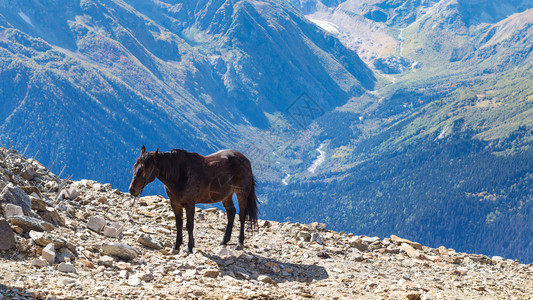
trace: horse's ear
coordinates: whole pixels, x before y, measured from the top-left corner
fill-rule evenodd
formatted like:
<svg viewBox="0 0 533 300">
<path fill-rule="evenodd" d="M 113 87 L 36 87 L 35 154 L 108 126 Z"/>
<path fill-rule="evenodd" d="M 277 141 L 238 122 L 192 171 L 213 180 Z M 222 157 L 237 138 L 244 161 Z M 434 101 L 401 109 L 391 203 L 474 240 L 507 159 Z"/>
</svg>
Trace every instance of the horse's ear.
<svg viewBox="0 0 533 300">
<path fill-rule="evenodd" d="M 141 155 L 145 153 L 146 149 L 144 145 L 143 145 L 141 149 Z"/>
<path fill-rule="evenodd" d="M 155 152 L 155 155 L 157 155 L 159 150 L 158 147 Z"/>
</svg>

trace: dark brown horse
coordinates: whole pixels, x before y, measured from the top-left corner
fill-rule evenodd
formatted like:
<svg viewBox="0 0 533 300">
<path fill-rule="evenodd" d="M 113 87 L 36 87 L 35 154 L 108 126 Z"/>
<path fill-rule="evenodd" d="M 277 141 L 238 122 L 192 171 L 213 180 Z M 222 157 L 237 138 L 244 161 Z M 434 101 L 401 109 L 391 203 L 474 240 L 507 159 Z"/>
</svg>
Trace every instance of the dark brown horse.
<svg viewBox="0 0 533 300">
<path fill-rule="evenodd" d="M 130 194 L 134 196 L 140 195 L 146 185 L 157 178 L 163 183 L 176 219 L 177 235 L 174 249 L 179 250 L 182 243 L 183 208 L 186 212 L 186 225 L 189 240 L 187 252 L 192 252 L 194 245 L 193 231 L 195 208 L 195 203 L 212 203 L 221 202 L 226 209 L 228 222 L 223 239 L 221 244 L 226 245 L 230 239 L 236 213 L 232 198 L 233 194 L 237 195 L 239 206 L 240 231 L 238 248 L 243 248 L 245 223 L 246 217 L 253 228 L 257 224 L 258 202 L 255 192 L 255 183 L 250 162 L 244 155 L 234 150 L 222 150 L 207 156 L 203 156 L 196 153 L 192 153 L 182 150 L 173 150 L 169 152 L 147 152 L 143 144 L 141 153 L 134 166 L 134 174 L 129 190 Z"/>
</svg>

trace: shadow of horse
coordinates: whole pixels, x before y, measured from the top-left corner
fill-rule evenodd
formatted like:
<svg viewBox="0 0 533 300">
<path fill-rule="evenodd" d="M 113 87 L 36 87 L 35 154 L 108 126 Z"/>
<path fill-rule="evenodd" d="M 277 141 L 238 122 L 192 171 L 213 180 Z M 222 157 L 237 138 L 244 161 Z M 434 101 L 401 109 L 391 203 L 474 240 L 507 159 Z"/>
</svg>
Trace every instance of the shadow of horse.
<svg viewBox="0 0 533 300">
<path fill-rule="evenodd" d="M 323 280 L 329 277 L 325 268 L 314 264 L 301 264 L 284 262 L 271 258 L 259 256 L 258 254 L 245 253 L 238 256 L 222 257 L 201 252 L 202 255 L 216 263 L 220 271 L 222 276 L 228 275 L 234 278 L 242 280 L 257 279 L 260 275 L 265 275 L 271 278 L 276 284 L 286 282 L 296 282 L 309 283 L 315 281 Z"/>
</svg>

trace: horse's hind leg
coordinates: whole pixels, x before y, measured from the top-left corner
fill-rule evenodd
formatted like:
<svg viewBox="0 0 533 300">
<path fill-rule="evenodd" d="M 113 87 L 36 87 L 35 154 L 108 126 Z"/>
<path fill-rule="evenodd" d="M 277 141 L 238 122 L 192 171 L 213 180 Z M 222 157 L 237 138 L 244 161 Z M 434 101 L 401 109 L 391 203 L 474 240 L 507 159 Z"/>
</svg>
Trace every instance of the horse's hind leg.
<svg viewBox="0 0 533 300">
<path fill-rule="evenodd" d="M 235 217 L 236 213 L 236 210 L 233 204 L 232 197 L 232 196 L 229 197 L 222 201 L 222 203 L 226 211 L 227 215 L 227 219 L 228 221 L 223 239 L 221 243 L 222 245 L 226 245 L 229 241 L 231 237 Z"/>
<path fill-rule="evenodd" d="M 246 213 L 246 209 L 247 205 L 246 198 L 242 192 L 243 191 L 237 191 L 237 196 L 239 204 L 239 214 L 240 226 L 239 239 L 239 243 L 237 247 L 238 248 L 242 249 L 244 245 L 244 235 L 245 227 Z"/>
<path fill-rule="evenodd" d="M 192 250 L 194 246 L 194 236 L 193 238 L 194 221 L 195 207 L 194 202 L 190 201 L 187 203 L 186 210 L 186 226 L 188 233 L 188 245 L 187 252 L 191 252 L 192 254 Z"/>
</svg>

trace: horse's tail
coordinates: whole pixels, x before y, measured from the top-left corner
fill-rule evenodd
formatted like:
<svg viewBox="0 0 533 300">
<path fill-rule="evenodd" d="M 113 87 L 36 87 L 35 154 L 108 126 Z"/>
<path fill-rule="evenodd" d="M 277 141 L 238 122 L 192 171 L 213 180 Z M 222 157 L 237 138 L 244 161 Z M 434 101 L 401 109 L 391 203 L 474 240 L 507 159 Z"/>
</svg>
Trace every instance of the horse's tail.
<svg viewBox="0 0 533 300">
<path fill-rule="evenodd" d="M 257 197 L 255 193 L 255 179 L 252 175 L 252 184 L 251 189 L 246 201 L 247 201 L 246 210 L 246 216 L 251 225 L 252 231 L 257 227 L 258 221 L 258 204 L 259 202 Z"/>
</svg>

